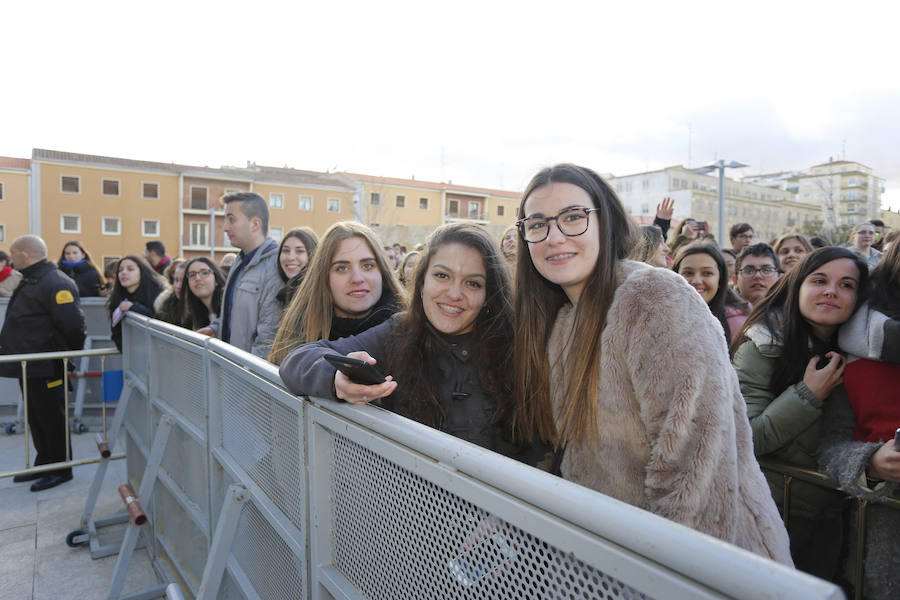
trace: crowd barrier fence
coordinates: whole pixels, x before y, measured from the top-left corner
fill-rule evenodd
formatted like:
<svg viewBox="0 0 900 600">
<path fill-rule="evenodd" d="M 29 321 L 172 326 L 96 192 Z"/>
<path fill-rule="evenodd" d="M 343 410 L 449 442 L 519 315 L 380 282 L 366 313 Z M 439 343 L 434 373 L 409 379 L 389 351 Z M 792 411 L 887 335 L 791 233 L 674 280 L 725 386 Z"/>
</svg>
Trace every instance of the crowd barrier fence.
<svg viewBox="0 0 900 600">
<path fill-rule="evenodd" d="M 229 599 L 378 598 L 843 598 L 840 588 L 608 497 L 371 406 L 360 407 L 324 399 L 295 397 L 284 389 L 275 366 L 220 341 L 134 314 L 124 320 L 123 360 L 128 398 L 124 421 L 128 479 L 137 492 L 162 420 L 168 429 L 160 466 L 151 498 L 139 498 L 150 521 L 143 528 L 153 565 L 165 580 L 177 583 L 186 596 Z"/>
</svg>

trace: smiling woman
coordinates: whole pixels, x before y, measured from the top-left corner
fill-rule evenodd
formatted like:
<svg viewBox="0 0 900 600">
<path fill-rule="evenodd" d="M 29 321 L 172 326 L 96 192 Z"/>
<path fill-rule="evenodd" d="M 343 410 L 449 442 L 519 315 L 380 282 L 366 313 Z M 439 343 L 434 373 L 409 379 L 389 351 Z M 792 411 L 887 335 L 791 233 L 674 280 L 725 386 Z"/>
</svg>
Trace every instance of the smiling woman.
<svg viewBox="0 0 900 600">
<path fill-rule="evenodd" d="M 754 308 L 735 342 L 734 366 L 737 372 L 753 434 L 755 455 L 810 469 L 817 468 L 816 452 L 820 441 L 823 407 L 847 400 L 842 380 L 844 365 L 837 344 L 837 329 L 851 317 L 867 293 L 868 268 L 850 249 L 827 247 L 808 254 L 786 274 Z M 843 499 L 840 494 L 798 481 L 793 484 L 789 529 L 793 559 L 798 568 L 828 580 L 835 580 L 841 552 Z M 780 474 L 771 473 L 767 475 L 774 501 L 782 505 L 784 481 Z"/>
<path fill-rule="evenodd" d="M 323 340 L 296 348 L 282 361 L 280 373 L 287 387 L 294 393 L 337 398 L 359 404 L 386 397 L 383 406 L 403 415 L 476 444 L 534 464 L 543 457 L 543 446 L 530 447 L 511 443 L 510 425 L 512 389 L 511 364 L 513 331 L 509 280 L 505 261 L 492 238 L 478 226 L 460 223 L 443 226 L 433 234 L 415 273 L 410 309 L 356 336 L 334 341 Z M 354 383 L 322 357 L 333 352 L 374 363 L 389 378 L 383 383 L 371 386 Z"/>
<path fill-rule="evenodd" d="M 750 430 L 738 384 L 729 362 L 722 328 L 698 294 L 677 274 L 625 259 L 634 244 L 634 224 L 608 184 L 591 169 L 563 163 L 540 171 L 526 188 L 520 208 L 519 233 L 525 246 L 518 254 L 516 281 L 516 314 L 514 420 L 516 434 L 528 441 L 538 439 L 556 444 L 562 477 L 775 560 L 790 563 L 787 537 L 753 453 Z"/>
<path fill-rule="evenodd" d="M 309 264 L 301 285 L 294 294 L 283 315 L 268 360 L 279 365 L 291 349 L 301 344 L 324 339 L 336 339 L 360 333 L 383 322 L 405 305 L 405 294 L 388 263 L 376 234 L 366 226 L 353 222 L 340 222 L 331 226 L 326 232 Z"/>
</svg>

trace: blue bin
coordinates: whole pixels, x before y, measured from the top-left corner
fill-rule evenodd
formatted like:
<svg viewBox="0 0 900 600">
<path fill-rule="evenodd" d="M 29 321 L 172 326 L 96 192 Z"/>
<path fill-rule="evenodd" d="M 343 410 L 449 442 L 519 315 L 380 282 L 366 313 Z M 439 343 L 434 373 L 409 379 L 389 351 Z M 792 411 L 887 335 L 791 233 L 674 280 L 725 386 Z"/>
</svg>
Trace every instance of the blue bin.
<svg viewBox="0 0 900 600">
<path fill-rule="evenodd" d="M 103 402 L 117 402 L 121 394 L 124 380 L 122 370 L 110 370 L 102 372 L 102 398 Z"/>
</svg>

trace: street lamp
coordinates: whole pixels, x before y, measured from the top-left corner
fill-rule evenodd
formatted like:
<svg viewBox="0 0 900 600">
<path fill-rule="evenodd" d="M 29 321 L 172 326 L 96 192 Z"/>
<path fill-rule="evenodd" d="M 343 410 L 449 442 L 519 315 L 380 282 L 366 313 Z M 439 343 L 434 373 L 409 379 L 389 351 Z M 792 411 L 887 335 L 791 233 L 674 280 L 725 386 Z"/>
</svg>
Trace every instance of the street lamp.
<svg viewBox="0 0 900 600">
<path fill-rule="evenodd" d="M 724 172 L 726 168 L 739 168 L 749 166 L 735 161 L 726 164 L 724 160 L 719 160 L 714 163 L 697 169 L 694 171 L 699 174 L 705 174 L 717 170 L 719 179 L 718 188 L 718 240 L 720 247 L 724 247 L 725 225 L 724 195 L 725 197 L 724 185 L 725 181 Z"/>
</svg>

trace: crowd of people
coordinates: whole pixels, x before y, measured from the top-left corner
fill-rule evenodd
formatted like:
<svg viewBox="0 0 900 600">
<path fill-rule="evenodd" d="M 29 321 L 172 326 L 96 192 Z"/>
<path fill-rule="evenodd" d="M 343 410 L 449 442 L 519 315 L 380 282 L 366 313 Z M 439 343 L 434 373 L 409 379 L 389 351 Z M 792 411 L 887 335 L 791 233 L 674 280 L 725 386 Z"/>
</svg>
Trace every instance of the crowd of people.
<svg viewBox="0 0 900 600">
<path fill-rule="evenodd" d="M 728 246 L 717 244 L 706 223 L 685 217 L 672 228 L 673 201 L 662 200 L 653 225 L 636 226 L 606 182 L 591 169 L 563 163 L 537 173 L 523 193 L 517 221 L 496 238 L 476 224 L 457 223 L 441 226 L 411 251 L 397 243 L 386 247 L 372 229 L 355 222 L 336 223 L 320 237 L 306 226 L 289 230 L 279 242 L 268 237 L 268 207 L 262 196 L 244 192 L 225 195 L 225 231 L 239 252 L 218 264 L 207 258 L 169 258 L 161 242 L 149 242 L 141 255 L 126 255 L 104 274 L 77 240 L 66 244 L 55 268 L 44 257 L 35 262 L 66 276 L 73 297 L 107 296 L 113 339 L 121 346 L 121 318 L 131 310 L 218 338 L 278 365 L 283 382 L 293 393 L 381 407 L 825 579 L 850 586 L 856 542 L 846 494 L 800 482 L 793 484 L 789 515 L 784 519 L 783 476 L 760 470 L 759 458 L 827 472 L 852 496 L 874 503 L 866 545 L 865 597 L 886 598 L 900 595 L 900 571 L 894 568 L 900 512 L 878 507 L 879 500 L 900 497 L 900 452 L 892 445 L 900 414 L 900 247 L 881 221 L 861 222 L 843 248 L 792 231 L 769 243 L 758 241 L 749 222 L 731 226 Z M 13 242 L 12 258 L 0 252 L 0 295 L 14 295 L 0 339 L 0 352 L 16 351 L 13 303 L 25 293 L 34 264 L 20 258 L 42 254 L 32 235 Z M 332 353 L 374 364 L 385 378 L 376 384 L 355 381 L 324 358 Z"/>
</svg>

